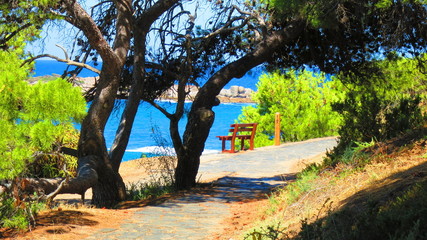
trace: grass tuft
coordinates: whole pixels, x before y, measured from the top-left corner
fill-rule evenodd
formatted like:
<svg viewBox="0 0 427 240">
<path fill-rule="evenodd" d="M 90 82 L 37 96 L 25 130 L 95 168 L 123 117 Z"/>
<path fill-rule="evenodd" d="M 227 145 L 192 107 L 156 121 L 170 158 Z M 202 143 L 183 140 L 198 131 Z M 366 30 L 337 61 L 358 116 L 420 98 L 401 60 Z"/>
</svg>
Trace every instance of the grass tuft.
<svg viewBox="0 0 427 240">
<path fill-rule="evenodd" d="M 128 200 L 133 201 L 143 200 L 161 196 L 165 195 L 174 191 L 174 187 L 172 183 L 164 185 L 165 184 L 161 184 L 158 182 L 139 182 L 135 183 L 131 183 L 127 186 L 127 190 Z"/>
</svg>

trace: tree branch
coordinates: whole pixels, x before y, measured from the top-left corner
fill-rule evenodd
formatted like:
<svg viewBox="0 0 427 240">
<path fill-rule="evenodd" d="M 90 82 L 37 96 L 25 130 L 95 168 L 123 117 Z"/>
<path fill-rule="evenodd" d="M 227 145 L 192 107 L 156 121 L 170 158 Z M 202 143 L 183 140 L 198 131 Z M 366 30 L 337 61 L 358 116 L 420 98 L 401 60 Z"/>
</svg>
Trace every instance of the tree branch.
<svg viewBox="0 0 427 240">
<path fill-rule="evenodd" d="M 95 185 L 98 181 L 97 166 L 98 157 L 93 155 L 89 155 L 79 159 L 79 163 L 77 171 L 77 177 L 69 179 L 67 182 L 64 178 L 51 178 L 53 179 L 43 178 L 37 179 L 33 178 L 29 178 L 23 179 L 23 191 L 30 193 L 42 193 L 46 195 L 55 195 L 63 193 L 79 194 L 82 195 L 88 189 Z"/>
<path fill-rule="evenodd" d="M 235 17 L 231 19 L 222 27 L 213 32 L 209 33 L 209 34 L 202 37 L 196 38 L 194 38 L 194 41 L 197 41 L 203 39 L 208 39 L 223 33 L 235 31 L 236 30 L 243 27 L 244 26 L 249 22 L 250 18 L 244 18 L 240 16 L 241 17 Z M 243 21 L 240 25 L 234 27 L 230 27 L 234 21 L 244 20 Z"/>
<path fill-rule="evenodd" d="M 6 46 L 7 46 L 7 42 L 13 38 L 17 34 L 23 30 L 33 25 L 31 23 L 27 23 L 21 26 L 16 30 L 11 33 L 3 39 L 0 40 L 0 44 L 2 47 L 3 49 L 3 45 Z"/>
<path fill-rule="evenodd" d="M 62 49 L 65 55 L 65 59 L 60 58 L 56 56 L 49 54 L 42 54 L 31 58 L 24 61 L 21 66 L 27 63 L 35 61 L 37 59 L 45 57 L 51 58 L 57 60 L 57 61 L 67 63 L 65 64 L 85 68 L 96 73 L 100 75 L 101 71 L 87 64 L 71 60 L 70 60 L 68 55 L 65 49 L 61 46 L 56 44 L 56 46 Z"/>
<path fill-rule="evenodd" d="M 59 185 L 57 189 L 51 193 L 47 195 L 45 195 L 40 199 L 46 201 L 51 202 L 53 198 L 55 198 L 60 192 L 64 186 L 68 181 L 69 179 L 67 178 L 63 180 L 62 181 Z"/>
</svg>

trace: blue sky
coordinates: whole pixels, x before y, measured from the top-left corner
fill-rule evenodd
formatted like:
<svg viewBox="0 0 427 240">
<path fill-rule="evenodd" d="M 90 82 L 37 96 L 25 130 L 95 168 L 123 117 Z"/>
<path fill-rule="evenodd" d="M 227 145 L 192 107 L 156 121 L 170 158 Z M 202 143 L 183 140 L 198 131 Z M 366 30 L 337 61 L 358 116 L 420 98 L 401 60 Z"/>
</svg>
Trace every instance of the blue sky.
<svg viewBox="0 0 427 240">
<path fill-rule="evenodd" d="M 54 45 L 58 44 L 62 46 L 67 49 L 69 54 L 76 31 L 72 26 L 65 21 L 49 21 L 43 28 L 41 36 L 42 38 L 28 45 L 26 49 L 34 55 L 45 54 L 50 54 L 59 57 L 63 58 L 64 54 L 62 50 Z M 97 0 L 89 0 L 85 1 L 79 1 L 82 5 L 87 10 L 98 2 Z"/>
<path fill-rule="evenodd" d="M 46 24 L 43 28 L 41 36 L 42 38 L 28 45 L 26 49 L 34 55 L 45 54 L 50 54 L 59 57 L 63 58 L 64 54 L 62 50 L 54 45 L 58 44 L 62 46 L 67 50 L 69 54 L 72 47 L 73 41 L 77 30 L 65 21 L 51 21 Z M 199 6 L 198 20 L 199 24 L 204 23 L 211 16 L 209 7 L 203 6 Z M 79 1 L 82 5 L 87 11 L 99 1 L 97 0 L 90 0 L 86 1 Z M 197 1 L 188 1 L 194 6 Z"/>
</svg>

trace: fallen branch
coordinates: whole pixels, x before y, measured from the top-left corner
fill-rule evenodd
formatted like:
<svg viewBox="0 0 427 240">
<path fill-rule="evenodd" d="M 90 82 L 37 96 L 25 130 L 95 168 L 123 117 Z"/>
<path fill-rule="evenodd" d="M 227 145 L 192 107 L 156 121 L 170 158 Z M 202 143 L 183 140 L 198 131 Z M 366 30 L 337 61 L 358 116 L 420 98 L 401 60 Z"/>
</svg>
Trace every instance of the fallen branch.
<svg viewBox="0 0 427 240">
<path fill-rule="evenodd" d="M 70 179 L 66 178 L 59 184 L 59 185 L 57 189 L 51 193 L 47 195 L 43 195 L 40 199 L 44 201 L 46 201 L 50 203 L 53 199 L 55 197 L 59 194 L 63 187 L 68 181 Z"/>
<path fill-rule="evenodd" d="M 92 155 L 88 155 L 79 159 L 79 166 L 77 170 L 77 177 L 71 178 L 67 181 L 63 178 L 39 178 L 41 179 L 29 178 L 23 179 L 22 190 L 29 193 L 37 193 L 54 196 L 58 194 L 68 193 L 73 194 L 78 194 L 83 195 L 86 191 L 97 183 L 98 179 L 98 175 L 96 171 L 97 161 L 97 157 Z"/>
</svg>

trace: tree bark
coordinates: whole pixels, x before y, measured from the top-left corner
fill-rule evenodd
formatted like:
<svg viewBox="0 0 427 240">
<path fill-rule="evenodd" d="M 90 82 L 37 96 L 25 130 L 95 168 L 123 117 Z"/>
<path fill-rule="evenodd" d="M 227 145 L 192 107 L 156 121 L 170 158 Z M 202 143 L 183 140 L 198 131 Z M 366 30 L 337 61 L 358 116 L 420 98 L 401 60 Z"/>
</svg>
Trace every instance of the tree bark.
<svg viewBox="0 0 427 240">
<path fill-rule="evenodd" d="M 78 146 L 79 166 L 86 157 L 92 158 L 97 160 L 96 168 L 97 178 L 97 182 L 91 181 L 93 189 L 93 203 L 97 206 L 105 206 L 110 207 L 114 205 L 118 202 L 125 199 L 125 186 L 123 181 L 117 170 L 113 168 L 109 158 L 103 132 L 107 121 L 113 108 L 115 99 L 120 82 L 120 75 L 125 62 L 130 45 L 132 22 L 132 0 L 115 1 L 117 12 L 116 35 L 113 47 L 110 47 L 108 43 L 103 37 L 101 32 L 94 21 L 75 0 L 65 0 L 61 2 L 63 8 L 67 13 L 67 20 L 82 31 L 88 39 L 90 44 L 100 55 L 103 61 L 103 65 L 100 76 L 95 97 L 83 122 Z M 80 178 L 79 174 L 76 178 Z"/>
<path fill-rule="evenodd" d="M 96 157 L 92 156 L 81 158 L 77 171 L 78 177 L 70 179 L 61 189 L 58 193 L 84 194 L 88 188 L 96 184 L 98 180 L 97 168 L 97 164 L 99 161 Z M 47 195 L 53 192 L 57 189 L 64 178 L 60 178 L 48 179 L 44 178 L 38 179 L 30 178 L 28 179 L 23 179 L 21 184 L 24 191 L 34 193 L 32 192 L 42 193 Z"/>
<path fill-rule="evenodd" d="M 132 0 L 114 1 L 117 9 L 116 35 L 114 43 L 111 48 L 94 21 L 75 0 L 62 0 L 60 7 L 67 13 L 65 19 L 82 31 L 88 39 L 92 47 L 97 50 L 103 60 L 103 64 L 94 99 L 83 122 L 77 152 L 79 169 L 77 177 L 66 182 L 58 193 L 74 193 L 83 194 L 88 188 L 93 187 L 93 205 L 112 207 L 118 202 L 125 199 L 125 186 L 121 177 L 118 172 L 123 155 L 126 148 L 137 109 L 141 98 L 145 75 L 145 66 L 146 38 L 152 24 L 166 11 L 180 0 L 159 0 L 136 19 L 133 19 Z M 135 46 L 134 69 L 132 89 L 116 135 L 116 139 L 109 155 L 107 149 L 103 133 L 108 119 L 114 106 L 115 99 L 120 82 L 121 74 L 130 46 L 130 39 L 133 31 Z M 64 179 L 28 179 L 26 190 L 36 190 L 48 194 L 56 190 Z M 90 164 L 85 163 L 90 160 Z"/>
<path fill-rule="evenodd" d="M 240 78 L 249 70 L 271 59 L 281 46 L 292 43 L 299 37 L 304 28 L 304 21 L 300 20 L 295 20 L 289 24 L 287 28 L 272 33 L 265 39 L 257 45 L 256 49 L 239 59 L 225 66 L 215 73 L 203 86 L 199 91 L 195 98 L 188 116 L 188 122 L 184 133 L 183 142 L 182 153 L 178 155 L 178 164 L 175 175 L 175 184 L 178 189 L 186 189 L 195 186 L 200 161 L 200 157 L 204 149 L 205 143 L 210 131 L 210 129 L 214 121 L 215 114 L 212 108 L 218 105 L 219 101 L 216 97 L 225 85 L 234 78 Z"/>
<path fill-rule="evenodd" d="M 117 130 L 115 139 L 110 151 L 110 156 L 114 171 L 118 171 L 119 168 L 128 143 L 132 128 L 141 98 L 143 93 L 145 73 L 145 71 L 146 38 L 152 24 L 166 11 L 180 0 L 165 0 L 156 2 L 150 9 L 140 16 L 134 21 L 133 31 L 134 37 L 134 47 L 135 51 L 134 54 L 133 71 L 131 91 L 128 97 L 125 109 L 122 115 L 120 123 Z"/>
</svg>

